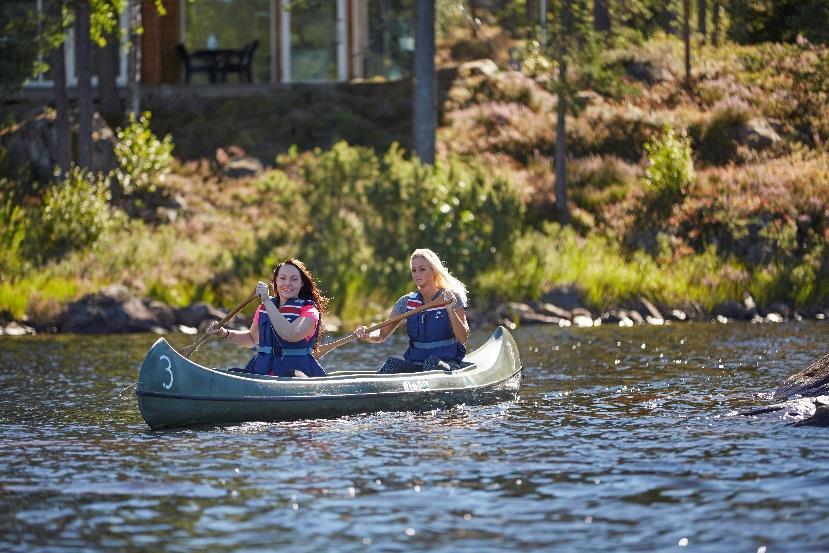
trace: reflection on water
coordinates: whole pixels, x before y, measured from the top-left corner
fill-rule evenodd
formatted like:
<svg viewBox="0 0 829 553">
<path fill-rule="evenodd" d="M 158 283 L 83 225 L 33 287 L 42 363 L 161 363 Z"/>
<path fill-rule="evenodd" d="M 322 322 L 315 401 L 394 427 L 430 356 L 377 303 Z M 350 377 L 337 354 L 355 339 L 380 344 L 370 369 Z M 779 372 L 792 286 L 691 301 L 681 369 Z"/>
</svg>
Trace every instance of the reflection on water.
<svg viewBox="0 0 829 553">
<path fill-rule="evenodd" d="M 150 432 L 141 419 L 132 393 L 118 394 L 133 381 L 154 336 L 43 336 L 0 340 L 0 551 L 112 550 L 238 551 L 291 546 L 292 551 L 398 551 L 591 550 L 650 551 L 684 547 L 696 551 L 826 551 L 829 504 L 829 443 L 825 429 L 789 427 L 776 420 L 730 416 L 731 411 L 763 404 L 780 381 L 827 350 L 829 324 L 801 323 L 778 325 L 727 325 L 691 324 L 661 327 L 573 329 L 525 328 L 515 332 L 526 373 L 518 402 L 423 413 L 390 413 L 288 423 L 251 423 L 227 427 Z M 402 335 L 381 346 L 351 344 L 325 357 L 328 368 L 364 368 L 405 347 Z M 214 366 L 240 365 L 247 352 L 213 341 L 196 354 L 197 360 Z M 172 336 L 173 345 L 185 346 L 190 336 Z M 485 332 L 473 334 L 473 346 L 484 342 Z"/>
</svg>

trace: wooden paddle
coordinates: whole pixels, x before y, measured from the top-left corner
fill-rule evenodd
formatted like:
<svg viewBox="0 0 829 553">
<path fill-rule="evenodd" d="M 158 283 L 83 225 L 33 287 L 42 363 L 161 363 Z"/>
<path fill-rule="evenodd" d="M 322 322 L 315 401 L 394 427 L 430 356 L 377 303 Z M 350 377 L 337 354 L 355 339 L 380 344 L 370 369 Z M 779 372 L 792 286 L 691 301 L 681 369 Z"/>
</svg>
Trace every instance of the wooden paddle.
<svg viewBox="0 0 829 553">
<path fill-rule="evenodd" d="M 390 318 L 367 328 L 367 334 L 385 326 L 396 323 L 417 314 L 429 309 L 443 307 L 449 304 L 441 297 L 417 308 L 399 315 Z M 358 339 L 355 333 L 331 342 L 321 345 L 315 355 L 317 359 L 321 358 L 334 349 Z"/>
<path fill-rule="evenodd" d="M 224 318 L 218 322 L 217 327 L 222 327 L 234 317 L 244 308 L 255 299 L 258 297 L 254 290 L 246 300 L 235 308 Z M 189 359 L 192 354 L 204 343 L 210 339 L 213 335 L 204 333 L 192 345 L 185 347 L 182 351 L 184 357 Z"/>
</svg>

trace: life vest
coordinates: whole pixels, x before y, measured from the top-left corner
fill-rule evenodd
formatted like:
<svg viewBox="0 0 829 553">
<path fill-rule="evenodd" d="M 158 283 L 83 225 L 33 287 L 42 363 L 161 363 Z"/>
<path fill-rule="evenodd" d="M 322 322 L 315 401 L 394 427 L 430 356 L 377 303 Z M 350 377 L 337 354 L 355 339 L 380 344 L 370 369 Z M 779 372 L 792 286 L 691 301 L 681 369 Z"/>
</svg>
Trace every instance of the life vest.
<svg viewBox="0 0 829 553">
<path fill-rule="evenodd" d="M 466 347 L 458 341 L 452 329 L 448 311 L 446 307 L 429 309 L 417 315 L 407 318 L 407 330 L 410 341 L 409 347 L 404 354 L 404 359 L 411 362 L 424 362 L 428 357 L 435 356 L 442 360 L 460 362 L 466 354 Z M 407 296 L 406 311 L 410 311 L 423 305 L 424 299 L 420 292 L 413 292 Z"/>
<path fill-rule="evenodd" d="M 254 348 L 256 353 L 246 366 L 245 370 L 252 373 L 279 376 L 293 376 L 293 371 L 298 370 L 310 377 L 326 376 L 325 372 L 314 357 L 312 353 L 319 331 L 319 321 L 310 341 L 304 338 L 294 342 L 290 342 L 280 337 L 276 331 L 266 311 L 262 310 L 259 314 L 258 324 L 259 340 L 259 345 Z M 291 323 L 299 317 L 303 305 L 316 305 L 311 299 L 293 298 L 279 308 L 280 313 Z M 279 298 L 271 298 L 277 306 Z"/>
</svg>

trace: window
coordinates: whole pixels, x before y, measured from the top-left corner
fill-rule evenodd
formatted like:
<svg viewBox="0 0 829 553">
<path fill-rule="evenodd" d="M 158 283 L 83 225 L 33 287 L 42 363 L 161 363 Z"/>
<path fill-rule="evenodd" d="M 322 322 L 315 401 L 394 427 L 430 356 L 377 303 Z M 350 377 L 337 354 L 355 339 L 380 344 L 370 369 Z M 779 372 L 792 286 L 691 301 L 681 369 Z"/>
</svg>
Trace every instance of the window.
<svg viewBox="0 0 829 553">
<path fill-rule="evenodd" d="M 258 46 L 253 55 L 252 68 L 254 81 L 263 82 L 271 82 L 271 33 L 272 23 L 271 8 L 272 0 L 186 0 L 184 14 L 184 44 L 189 52 L 210 49 L 230 49 L 241 50 L 246 44 L 258 39 Z M 195 74 L 191 82 L 209 82 L 206 74 Z"/>
</svg>

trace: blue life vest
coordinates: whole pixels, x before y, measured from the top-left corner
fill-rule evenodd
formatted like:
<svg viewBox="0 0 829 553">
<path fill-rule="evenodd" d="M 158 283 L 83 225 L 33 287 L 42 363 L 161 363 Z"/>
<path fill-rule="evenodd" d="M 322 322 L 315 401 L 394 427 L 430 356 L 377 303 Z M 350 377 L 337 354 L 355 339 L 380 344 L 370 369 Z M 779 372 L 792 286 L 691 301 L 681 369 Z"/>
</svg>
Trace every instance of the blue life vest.
<svg viewBox="0 0 829 553">
<path fill-rule="evenodd" d="M 406 361 L 420 363 L 433 356 L 445 361 L 461 362 L 466 353 L 466 347 L 458 341 L 452 329 L 447 308 L 442 308 L 433 308 L 407 319 L 407 328 L 410 344 L 404 355 Z M 420 292 L 413 292 L 407 296 L 406 311 L 410 311 L 423 305 L 424 299 Z"/>
<path fill-rule="evenodd" d="M 298 370 L 310 377 L 326 376 L 325 372 L 314 357 L 312 353 L 319 331 L 319 322 L 310 340 L 302 339 L 295 342 L 290 342 L 280 337 L 276 331 L 266 311 L 262 310 L 259 314 L 258 326 L 259 338 L 259 345 L 255 347 L 256 353 L 246 366 L 245 370 L 252 373 L 279 376 L 294 376 L 293 371 Z M 299 317 L 302 307 L 306 305 L 316 305 L 311 299 L 293 298 L 279 308 L 280 313 L 291 323 Z M 271 298 L 277 306 L 278 298 Z"/>
</svg>

